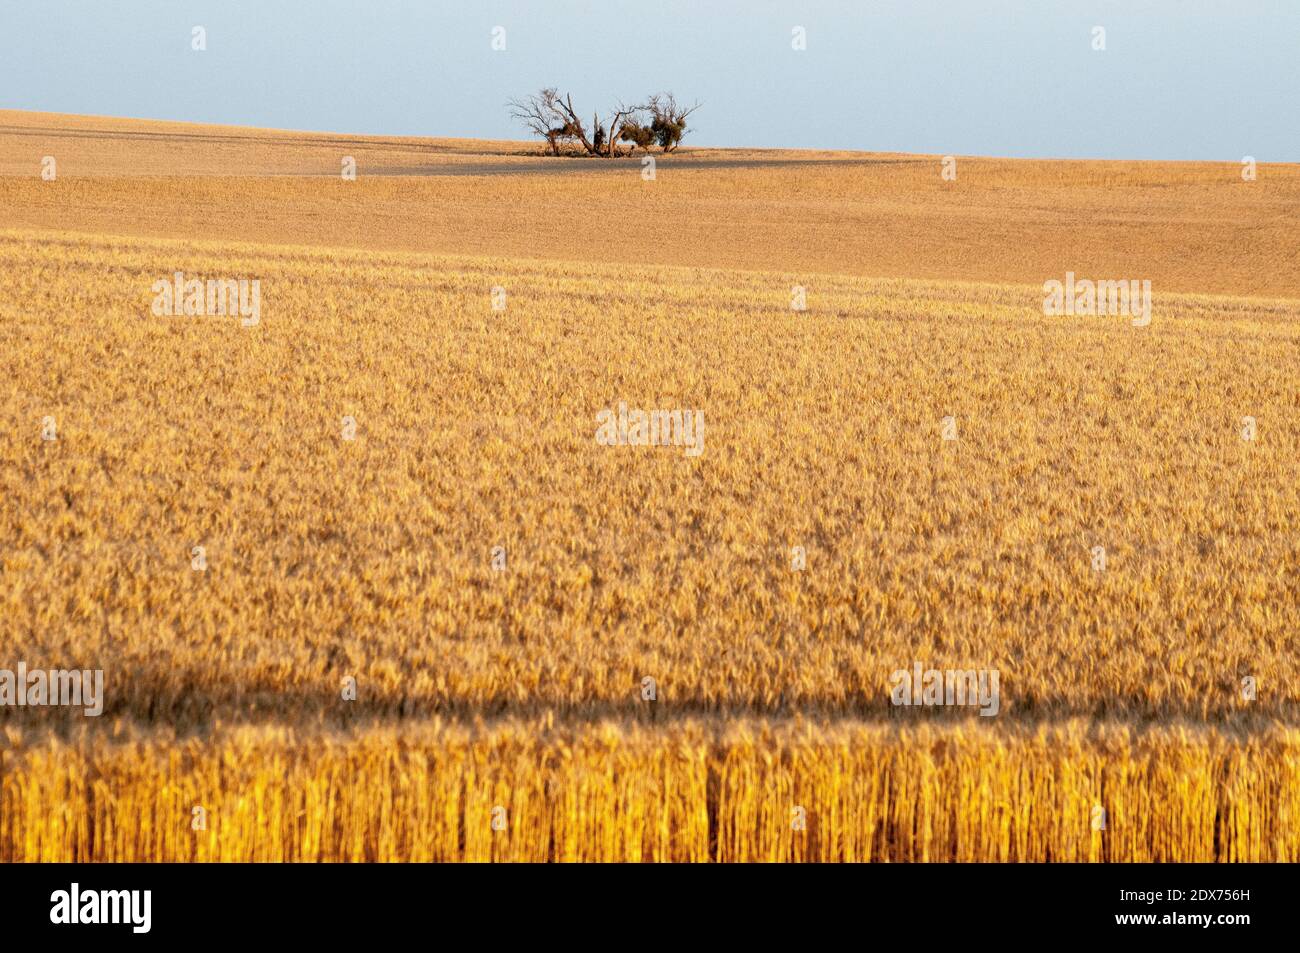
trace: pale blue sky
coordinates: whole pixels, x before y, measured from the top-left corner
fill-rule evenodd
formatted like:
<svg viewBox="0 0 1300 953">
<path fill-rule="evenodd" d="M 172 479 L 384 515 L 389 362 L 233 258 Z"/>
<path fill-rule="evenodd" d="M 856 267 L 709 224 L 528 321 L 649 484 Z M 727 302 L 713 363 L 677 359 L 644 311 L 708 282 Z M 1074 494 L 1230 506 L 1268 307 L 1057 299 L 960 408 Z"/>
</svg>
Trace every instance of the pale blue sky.
<svg viewBox="0 0 1300 953">
<path fill-rule="evenodd" d="M 663 88 L 705 103 L 688 144 L 823 148 L 1050 157 L 1297 161 L 1300 157 L 1300 3 L 1295 0 L 847 0 L 820 2 L 498 0 L 4 0 L 0 8 L 0 107 L 362 133 L 524 138 L 503 103 L 546 84 L 572 91 L 583 112 Z M 206 27 L 208 51 L 191 51 L 191 27 Z M 807 29 L 807 51 L 791 50 L 791 28 Z M 506 51 L 491 50 L 491 30 L 506 27 Z M 1106 28 L 1106 51 L 1092 50 L 1092 28 Z"/>
</svg>

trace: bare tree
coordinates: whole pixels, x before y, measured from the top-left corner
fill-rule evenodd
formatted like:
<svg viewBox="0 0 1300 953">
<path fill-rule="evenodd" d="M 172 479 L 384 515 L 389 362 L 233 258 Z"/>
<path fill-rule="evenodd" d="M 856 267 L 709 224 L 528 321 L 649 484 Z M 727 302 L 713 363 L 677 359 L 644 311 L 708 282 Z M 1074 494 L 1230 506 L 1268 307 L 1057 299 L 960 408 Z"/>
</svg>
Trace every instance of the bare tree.
<svg viewBox="0 0 1300 953">
<path fill-rule="evenodd" d="M 511 117 L 520 122 L 536 135 L 546 140 L 553 155 L 559 155 L 559 141 L 563 130 L 554 126 L 555 115 L 552 104 L 557 94 L 552 87 L 521 99 L 516 98 L 508 101 Z"/>
<path fill-rule="evenodd" d="M 698 103 L 688 108 L 679 107 L 671 93 L 657 94 L 646 103 L 629 105 L 620 101 L 604 121 L 594 112 L 590 129 L 584 126 L 573 105 L 571 95 L 561 96 L 555 88 L 546 88 L 530 96 L 509 101 L 511 116 L 547 142 L 552 155 L 559 155 L 562 143 L 576 143 L 589 155 L 609 158 L 620 155 L 620 142 L 632 142 L 632 152 L 638 145 L 645 149 L 657 142 L 665 152 L 674 151 L 684 135 L 687 117 L 699 107 Z"/>
<path fill-rule="evenodd" d="M 654 94 L 647 102 L 644 108 L 651 114 L 651 128 L 658 143 L 665 153 L 674 151 L 686 133 L 688 117 L 702 106 L 698 101 L 687 108 L 678 104 L 672 92 Z"/>
<path fill-rule="evenodd" d="M 588 154 L 595 155 L 599 154 L 588 137 L 587 133 L 572 104 L 571 95 L 567 95 L 562 99 L 556 94 L 552 101 L 559 120 L 568 131 L 571 137 L 577 140 Z"/>
<path fill-rule="evenodd" d="M 555 88 L 546 88 L 522 99 L 513 99 L 508 102 L 512 117 L 526 126 L 529 130 L 547 141 L 552 155 L 559 155 L 562 142 L 578 141 L 589 154 L 593 152 L 591 144 L 570 102 L 563 101 Z"/>
<path fill-rule="evenodd" d="M 624 134 L 630 124 L 635 124 L 637 116 L 645 111 L 645 105 L 635 105 L 629 106 L 620 101 L 607 123 L 603 124 L 603 128 L 608 130 L 603 154 L 607 157 L 613 157 L 619 154 L 618 141 L 626 141 Z"/>
</svg>

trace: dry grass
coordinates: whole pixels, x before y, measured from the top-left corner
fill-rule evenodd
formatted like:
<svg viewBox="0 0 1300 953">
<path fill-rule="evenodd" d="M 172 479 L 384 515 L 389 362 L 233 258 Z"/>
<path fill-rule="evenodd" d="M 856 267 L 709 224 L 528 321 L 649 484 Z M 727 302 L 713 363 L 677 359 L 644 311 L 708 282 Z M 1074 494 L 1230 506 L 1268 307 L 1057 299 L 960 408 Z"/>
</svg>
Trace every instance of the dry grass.
<svg viewBox="0 0 1300 953">
<path fill-rule="evenodd" d="M 1300 607 L 1297 228 L 1275 217 L 1300 187 L 1294 167 L 1268 167 L 1248 186 L 1228 167 L 970 161 L 946 194 L 930 159 L 852 166 L 687 167 L 648 184 L 628 170 L 500 176 L 480 166 L 545 162 L 440 145 L 440 162 L 472 163 L 476 174 L 334 181 L 173 170 L 156 140 L 86 136 L 100 122 L 28 119 L 28 132 L 0 134 L 0 171 L 45 127 L 74 130 L 87 170 L 56 181 L 0 178 L 10 228 L 0 232 L 0 606 L 5 666 L 106 669 L 106 716 L 0 709 L 0 859 L 1295 859 Z M 997 718 L 890 705 L 888 676 L 918 660 L 937 668 L 999 669 L 1003 709 Z M 261 279 L 263 320 L 152 317 L 152 283 L 174 273 Z M 1042 280 L 1091 274 L 1154 280 L 1154 320 L 1042 316 Z M 595 414 L 618 403 L 705 411 L 705 452 L 597 446 Z M 288 169 L 334 154 L 298 136 L 214 130 L 215 147 Z M 588 231 L 553 213 L 571 202 L 595 218 L 680 209 L 680 229 Z M 425 143 L 373 141 L 397 165 Z M 857 214 L 890 220 L 886 234 L 854 230 Z M 807 285 L 809 311 L 789 310 L 793 283 Z M 654 710 L 637 695 L 643 676 L 659 683 Z M 190 831 L 192 806 L 209 808 L 209 831 Z M 788 830 L 794 804 L 808 809 L 808 831 Z M 959 441 L 939 439 L 943 416 L 958 417 Z M 208 571 L 190 570 L 191 546 L 207 547 Z M 124 175 L 109 154 L 142 163 L 143 176 Z M 1105 833 L 1088 826 L 1093 805 L 1109 811 Z M 494 805 L 508 807 L 508 830 L 491 831 Z M 507 311 L 491 311 L 491 287 L 508 289 Z M 1080 211 L 1101 204 L 1112 217 L 1106 228 Z M 1092 546 L 1107 547 L 1107 571 L 1091 569 Z M 1240 439 L 1242 416 L 1259 421 L 1256 441 Z M 807 548 L 807 570 L 791 569 L 791 546 Z M 345 676 L 359 680 L 356 702 L 339 697 Z M 58 421 L 58 441 L 40 439 L 45 415 Z M 357 440 L 341 439 L 341 417 L 356 417 Z M 1241 698 L 1245 675 L 1259 679 L 1258 699 Z"/>
<path fill-rule="evenodd" d="M 1070 269 L 1081 275 L 1149 278 L 1157 291 L 1292 297 L 1300 296 L 1300 164 L 1261 166 L 1258 182 L 1245 183 L 1237 163 L 1030 161 L 958 157 L 958 181 L 942 181 L 939 156 L 788 151 L 692 150 L 661 160 L 654 183 L 643 182 L 639 162 L 526 157 L 536 144 L 348 137 L 105 119 L 80 119 L 0 111 L 0 201 L 6 227 L 64 228 L 85 233 L 276 243 L 641 265 L 648 263 L 814 274 L 1041 283 Z M 55 155 L 61 176 L 51 184 L 38 176 L 42 155 Z M 358 159 L 358 180 L 345 183 L 339 175 L 344 154 Z"/>
</svg>

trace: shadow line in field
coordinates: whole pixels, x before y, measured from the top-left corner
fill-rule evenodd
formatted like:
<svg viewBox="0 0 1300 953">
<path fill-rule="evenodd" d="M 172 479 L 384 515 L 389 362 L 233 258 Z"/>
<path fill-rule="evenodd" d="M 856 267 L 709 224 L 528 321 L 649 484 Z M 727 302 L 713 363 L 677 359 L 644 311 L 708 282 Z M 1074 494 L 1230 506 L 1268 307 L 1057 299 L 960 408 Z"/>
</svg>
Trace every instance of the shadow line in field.
<svg viewBox="0 0 1300 953">
<path fill-rule="evenodd" d="M 367 727 L 414 727 L 434 719 L 462 724 L 553 719 L 569 728 L 612 723 L 658 727 L 705 721 L 774 720 L 832 727 L 839 724 L 870 724 L 900 728 L 932 726 L 1025 729 L 1076 720 L 1122 724 L 1138 729 L 1178 724 L 1251 734 L 1269 725 L 1300 726 L 1284 705 L 1257 709 L 1226 707 L 1216 710 L 1184 704 L 1153 705 L 1121 698 L 1094 705 L 1054 696 L 1025 704 L 1003 696 L 998 714 L 982 717 L 977 706 L 892 706 L 886 696 L 850 702 L 749 703 L 741 701 L 694 698 L 642 701 L 629 691 L 629 699 L 574 702 L 544 698 L 521 700 L 499 697 L 479 701 L 401 697 L 365 698 L 366 685 L 361 679 L 356 700 L 344 701 L 339 692 L 265 691 L 230 693 L 190 692 L 136 698 L 116 703 L 107 698 L 100 717 L 85 716 L 80 708 L 37 707 L 0 709 L 0 725 L 46 729 L 62 735 L 110 726 L 123 719 L 143 728 L 169 728 L 178 732 L 202 735 L 219 726 L 280 726 L 340 730 Z"/>
<path fill-rule="evenodd" d="M 627 157 L 615 159 L 569 159 L 538 156 L 535 162 L 513 164 L 500 162 L 455 163 L 406 167 L 386 166 L 359 170 L 359 175 L 393 177 L 487 176 L 506 175 L 540 175 L 626 171 L 640 172 L 641 157 Z M 679 157 L 675 159 L 656 156 L 656 170 L 684 171 L 714 169 L 746 169 L 843 166 L 860 167 L 915 163 L 913 159 L 743 159 Z M 297 173 L 312 176 L 318 173 Z"/>
</svg>

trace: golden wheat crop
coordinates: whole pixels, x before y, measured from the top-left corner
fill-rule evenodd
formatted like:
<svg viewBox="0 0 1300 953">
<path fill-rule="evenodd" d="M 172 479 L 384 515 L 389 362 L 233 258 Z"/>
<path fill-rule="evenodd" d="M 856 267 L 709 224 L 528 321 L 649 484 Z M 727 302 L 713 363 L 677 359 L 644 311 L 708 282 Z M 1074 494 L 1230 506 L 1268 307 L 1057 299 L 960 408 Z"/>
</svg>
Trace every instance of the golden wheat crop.
<svg viewBox="0 0 1300 953">
<path fill-rule="evenodd" d="M 664 731 L 609 721 L 565 729 L 544 721 L 475 729 L 438 722 L 330 734 L 247 727 L 200 740 L 164 730 L 27 746 L 11 732 L 0 787 L 0 859 L 84 861 L 1018 861 L 1300 861 L 1294 821 L 1300 808 L 1300 738 L 1293 729 L 1271 728 L 1246 739 L 1199 726 L 1100 727 L 1073 720 L 1038 730 L 1012 726 L 996 733 L 941 726 L 811 725 L 741 720 L 728 723 L 687 721 Z M 207 829 L 195 831 L 189 822 L 193 805 L 207 805 Z M 1105 828 L 1093 824 L 1097 804 L 1107 808 Z"/>
<path fill-rule="evenodd" d="M 1297 860 L 1297 703 L 1300 699 L 1300 270 L 1295 167 L 1270 167 L 1255 190 L 1212 165 L 970 162 L 971 187 L 944 195 L 924 156 L 842 167 L 823 155 L 788 164 L 709 166 L 706 152 L 644 184 L 636 170 L 500 174 L 546 161 L 442 144 L 186 132 L 216 151 L 163 168 L 157 147 L 57 116 L 42 123 L 12 115 L 0 148 L 0 371 L 0 664 L 105 670 L 105 714 L 0 707 L 0 860 Z M 1124 317 L 1044 316 L 1041 281 L 1091 267 L 1098 276 L 1153 280 L 1152 324 L 1136 329 Z M 891 705 L 889 676 L 913 665 L 1001 672 L 999 715 Z M 703 452 L 597 444 L 597 413 L 618 404 L 703 411 Z M 154 282 L 174 275 L 260 280 L 261 320 L 153 315 Z M 87 137 L 55 183 L 17 173 L 21 147 L 57 127 Z M 575 229 L 562 207 L 598 224 L 653 207 L 683 220 L 669 235 Z M 404 174 L 346 182 L 271 171 L 327 171 L 344 145 Z M 1088 224 L 1088 203 L 1139 223 L 1125 235 Z M 1193 242 L 1204 207 L 1227 222 L 1218 240 Z M 1077 232 L 1063 232 L 1042 208 L 1060 196 Z M 456 175 L 413 175 L 439 161 L 466 167 Z M 888 235 L 853 229 L 891 215 Z"/>
</svg>

